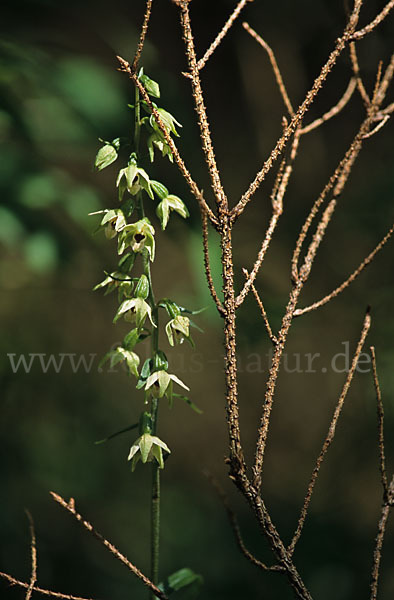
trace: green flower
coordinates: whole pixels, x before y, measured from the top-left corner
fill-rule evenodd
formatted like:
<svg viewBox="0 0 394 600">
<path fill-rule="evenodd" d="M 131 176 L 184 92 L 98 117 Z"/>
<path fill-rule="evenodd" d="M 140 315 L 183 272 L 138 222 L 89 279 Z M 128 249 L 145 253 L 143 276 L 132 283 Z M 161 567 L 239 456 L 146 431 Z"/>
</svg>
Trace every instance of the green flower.
<svg viewBox="0 0 394 600">
<path fill-rule="evenodd" d="M 165 329 L 170 345 L 173 346 L 178 344 L 182 344 L 185 338 L 190 340 L 189 328 L 190 322 L 187 317 L 177 316 L 169 321 L 166 326 Z"/>
<path fill-rule="evenodd" d="M 99 226 L 104 227 L 105 236 L 109 239 L 113 238 L 126 226 L 127 222 L 124 214 L 121 209 L 105 209 L 103 210 L 97 211 L 89 214 L 89 216 L 99 214 L 105 214 Z"/>
<path fill-rule="evenodd" d="M 151 395 L 157 398 L 161 398 L 166 395 L 170 401 L 172 397 L 172 391 L 173 381 L 188 391 L 190 390 L 176 375 L 170 374 L 163 370 L 159 370 L 151 374 L 146 381 L 145 390 L 150 390 Z"/>
<path fill-rule="evenodd" d="M 100 148 L 97 153 L 94 166 L 97 171 L 101 171 L 102 170 L 114 162 L 118 157 L 118 151 L 120 146 L 120 142 L 119 138 L 117 138 L 111 142 L 105 142 L 105 145 Z"/>
<path fill-rule="evenodd" d="M 156 108 L 157 111 L 166 129 L 169 134 L 173 133 L 176 137 L 180 137 L 175 127 L 175 124 L 182 128 L 182 125 L 176 120 L 174 116 L 169 113 L 169 112 L 162 108 Z M 156 131 L 161 131 L 157 123 L 154 115 L 152 114 L 149 121 L 152 128 Z"/>
<path fill-rule="evenodd" d="M 146 248 L 152 261 L 154 260 L 155 250 L 155 241 L 154 237 L 155 231 L 147 218 L 144 218 L 134 224 L 126 225 L 119 236 L 118 253 L 122 254 L 128 245 L 136 253 L 141 252 Z"/>
<path fill-rule="evenodd" d="M 106 288 L 104 296 L 117 289 L 119 292 L 119 298 L 125 297 L 126 298 L 130 298 L 132 294 L 133 287 L 133 283 L 128 275 L 124 273 L 120 272 L 114 272 L 109 275 L 101 282 L 94 287 L 92 291 L 95 291 L 102 288 Z"/>
<path fill-rule="evenodd" d="M 139 356 L 135 353 L 124 348 L 119 346 L 114 350 L 107 353 L 104 357 L 100 363 L 99 368 L 108 360 L 110 361 L 110 367 L 111 369 L 120 362 L 125 361 L 130 373 L 134 375 L 138 378 L 139 376 L 138 369 L 140 361 Z"/>
<path fill-rule="evenodd" d="M 156 460 L 160 468 L 164 469 L 163 450 L 170 454 L 171 452 L 167 445 L 157 437 L 153 436 L 149 433 L 143 433 L 134 443 L 131 448 L 127 459 L 132 461 L 131 466 L 132 471 L 134 471 L 136 465 L 140 459 L 144 463 Z"/>
<path fill-rule="evenodd" d="M 155 325 L 152 320 L 152 311 L 150 305 L 142 298 L 137 297 L 137 298 L 128 299 L 123 302 L 120 306 L 116 314 L 114 319 L 114 323 L 122 316 L 129 322 L 136 325 L 137 328 L 141 328 L 144 324 L 148 315 L 148 317 L 154 327 Z"/>
<path fill-rule="evenodd" d="M 164 136 L 160 130 L 153 132 L 149 137 L 147 141 L 148 150 L 151 162 L 155 161 L 154 160 L 154 148 L 156 147 L 161 153 L 163 157 L 168 156 L 170 162 L 173 162 L 173 155 L 171 149 Z"/>
<path fill-rule="evenodd" d="M 189 215 L 188 209 L 180 198 L 174 195 L 170 194 L 163 199 L 159 204 L 156 209 L 156 213 L 159 218 L 161 222 L 161 226 L 163 230 L 166 228 L 169 218 L 171 211 L 174 211 L 184 218 L 187 218 Z"/>
<path fill-rule="evenodd" d="M 154 197 L 150 182 L 149 176 L 144 169 L 138 167 L 135 161 L 131 161 L 127 167 L 120 170 L 116 182 L 116 186 L 121 188 L 124 192 L 124 184 L 126 184 L 126 188 L 131 195 L 136 195 L 142 188 L 146 191 L 150 198 Z"/>
</svg>

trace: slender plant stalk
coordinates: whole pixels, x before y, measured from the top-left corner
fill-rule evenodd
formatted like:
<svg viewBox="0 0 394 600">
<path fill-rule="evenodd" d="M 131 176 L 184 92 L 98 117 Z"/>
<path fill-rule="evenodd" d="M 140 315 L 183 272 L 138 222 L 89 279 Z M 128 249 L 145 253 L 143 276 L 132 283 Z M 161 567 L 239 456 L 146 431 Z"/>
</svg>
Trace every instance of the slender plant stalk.
<svg viewBox="0 0 394 600">
<path fill-rule="evenodd" d="M 156 461 L 153 461 L 151 466 L 152 470 L 151 493 L 151 559 L 150 576 L 152 582 L 157 586 L 159 578 L 159 555 L 160 533 L 160 473 L 159 466 Z M 152 310 L 153 323 L 157 326 L 153 328 L 151 339 L 151 355 L 153 359 L 157 355 L 158 349 L 158 343 L 159 313 L 156 304 L 153 290 L 149 256 L 148 251 L 145 249 L 142 256 L 143 262 L 143 270 L 149 282 L 149 293 L 148 300 Z M 137 86 L 135 89 L 135 111 L 134 134 L 135 149 L 138 157 L 141 128 L 140 94 Z M 152 398 L 151 403 L 152 432 L 155 436 L 157 431 L 158 411 L 158 398 Z M 145 213 L 142 192 L 140 191 L 137 195 L 139 215 L 141 219 L 145 217 Z M 154 600 L 156 596 L 153 591 L 149 590 L 149 597 Z"/>
</svg>

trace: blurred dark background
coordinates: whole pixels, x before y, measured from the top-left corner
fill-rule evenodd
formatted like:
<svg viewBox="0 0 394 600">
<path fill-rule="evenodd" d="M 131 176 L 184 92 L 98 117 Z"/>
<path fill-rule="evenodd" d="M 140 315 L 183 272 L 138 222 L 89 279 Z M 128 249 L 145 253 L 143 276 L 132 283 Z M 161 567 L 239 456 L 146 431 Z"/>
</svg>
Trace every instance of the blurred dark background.
<svg viewBox="0 0 394 600">
<path fill-rule="evenodd" d="M 29 538 L 25 507 L 32 512 L 37 530 L 40 585 L 64 592 L 111 600 L 145 597 L 140 584 L 59 509 L 48 496 L 49 489 L 76 500 L 79 509 L 143 570 L 148 571 L 149 469 L 138 467 L 132 476 L 126 459 L 134 431 L 99 447 L 93 442 L 136 421 L 142 406 L 140 395 L 122 369 L 98 371 L 99 359 L 126 333 L 125 324 L 111 325 L 117 299 L 90 290 L 116 262 L 115 246 L 94 232 L 98 221 L 87 213 L 115 205 L 116 165 L 96 175 L 92 168 L 99 137 L 108 139 L 127 134 L 131 127 L 133 90 L 127 78 L 117 71 L 116 54 L 132 59 L 144 8 L 142 0 L 103 2 L 6 1 L 2 6 L 0 60 L 0 210 L 1 418 L 0 441 L 1 454 L 0 569 L 27 581 L 29 577 Z M 196 319 L 205 334 L 195 333 L 196 350 L 183 346 L 170 353 L 174 371 L 191 387 L 193 400 L 205 411 L 199 417 L 184 404 L 161 408 L 160 434 L 173 450 L 163 475 L 162 530 L 162 576 L 188 565 L 205 577 L 203 598 L 292 598 L 292 592 L 277 574 L 262 574 L 238 553 L 223 508 L 201 470 L 209 469 L 226 489 L 239 516 L 247 546 L 262 560 L 273 560 L 246 506 L 226 480 L 227 439 L 224 418 L 221 327 L 204 282 L 198 210 L 176 168 L 159 159 L 148 171 L 188 203 L 192 217 L 185 223 L 174 215 L 165 234 L 157 233 L 158 254 L 153 268 L 157 295 L 171 297 L 192 308 L 210 307 Z M 385 405 L 388 467 L 393 472 L 394 375 L 393 252 L 389 244 L 350 289 L 324 308 L 295 321 L 288 343 L 288 372 L 280 378 L 266 458 L 265 497 L 274 520 L 286 540 L 290 540 L 314 462 L 346 375 L 329 367 L 334 356 L 355 348 L 367 304 L 372 305 L 373 323 L 367 344 L 375 344 Z M 324 464 L 302 538 L 296 550 L 296 562 L 316 599 L 352 600 L 368 595 L 371 561 L 382 495 L 379 483 L 375 397 L 368 363 L 352 384 L 333 445 Z M 217 158 L 229 197 L 235 203 L 267 156 L 280 132 L 284 111 L 266 55 L 241 27 L 241 18 L 202 73 Z M 393 219 L 394 177 L 391 122 L 367 142 L 343 195 L 302 298 L 303 305 L 316 300 L 338 285 L 383 237 Z M 279 326 L 290 287 L 289 260 L 299 230 L 310 206 L 355 135 L 364 110 L 356 94 L 341 116 L 303 139 L 278 232 L 257 282 L 275 330 Z M 280 0 L 272 3 L 251 2 L 242 16 L 273 46 L 294 106 L 300 104 L 345 23 L 343 1 Z M 165 0 L 156 3 L 142 62 L 147 73 L 161 84 L 163 105 L 183 124 L 179 146 L 191 171 L 211 202 L 209 184 L 201 154 L 188 81 L 179 73 L 186 68 L 176 6 Z M 240 398 L 243 438 L 248 459 L 252 454 L 264 391 L 270 347 L 254 299 L 249 298 L 239 314 Z M 270 215 L 270 177 L 247 209 L 235 231 L 237 283 L 242 284 L 241 268 L 253 264 Z M 236 2 L 193 0 L 192 13 L 197 49 L 201 57 Z M 388 64 L 394 37 L 393 16 L 359 46 L 360 62 L 368 89 L 372 89 L 379 59 Z M 320 115 L 340 99 L 350 76 L 348 55 L 344 53 L 305 122 Z M 380 596 L 384 600 L 394 597 L 394 524 L 389 522 L 384 548 Z M 63 352 L 88 361 L 73 370 L 68 357 L 58 371 L 51 365 L 45 373 L 36 357 L 29 372 L 12 367 L 12 360 L 38 353 L 58 358 Z M 360 20 L 365 25 L 385 3 L 369 0 Z M 0 582 L 1 598 L 24 598 L 25 592 Z M 217 239 L 211 234 L 214 277 L 220 286 Z M 307 354 L 321 354 L 307 373 Z M 346 361 L 342 355 L 337 362 L 343 372 Z"/>
</svg>

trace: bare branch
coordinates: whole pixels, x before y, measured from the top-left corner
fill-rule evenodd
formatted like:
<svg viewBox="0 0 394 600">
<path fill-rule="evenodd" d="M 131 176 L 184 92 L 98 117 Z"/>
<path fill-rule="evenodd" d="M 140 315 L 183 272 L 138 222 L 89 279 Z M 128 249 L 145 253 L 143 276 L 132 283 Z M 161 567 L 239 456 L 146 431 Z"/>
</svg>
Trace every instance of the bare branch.
<svg viewBox="0 0 394 600">
<path fill-rule="evenodd" d="M 253 510 L 255 515 L 264 534 L 268 540 L 273 552 L 281 566 L 283 565 L 286 575 L 291 586 L 295 592 L 297 598 L 304 600 L 312 600 L 312 597 L 304 583 L 285 547 L 276 528 L 271 519 L 264 502 L 254 487 L 248 487 L 245 491 L 245 496 Z"/>
<path fill-rule="evenodd" d="M 269 323 L 268 318 L 264 306 L 260 297 L 254 285 L 251 283 L 251 288 L 261 312 L 270 340 L 275 346 L 277 343 L 277 338 L 273 333 Z M 243 268 L 243 272 L 246 278 L 249 278 L 250 276 L 247 270 Z"/>
<path fill-rule="evenodd" d="M 273 211 L 270 222 L 268 227 L 260 250 L 250 275 L 236 299 L 236 308 L 242 305 L 257 275 L 264 260 L 265 256 L 270 244 L 279 219 L 283 212 L 283 200 L 292 171 L 300 139 L 299 130 L 297 130 L 294 136 L 290 156 L 289 161 L 283 171 L 284 162 L 279 170 L 271 198 L 272 201 Z"/>
<path fill-rule="evenodd" d="M 255 30 L 251 28 L 247 22 L 244 22 L 243 25 L 244 29 L 258 42 L 267 53 L 270 61 L 279 90 L 285 105 L 290 116 L 293 117 L 294 115 L 294 110 L 290 100 L 277 62 L 273 51 L 267 43 Z"/>
<path fill-rule="evenodd" d="M 183 2 L 179 4 L 180 10 L 180 16 L 186 50 L 186 54 L 189 66 L 193 93 L 200 131 L 200 136 L 205 159 L 210 175 L 212 189 L 214 193 L 218 209 L 220 213 L 226 213 L 228 204 L 226 196 L 221 181 L 213 147 L 209 124 L 201 86 L 190 19 L 189 8 L 188 3 Z"/>
<path fill-rule="evenodd" d="M 222 304 L 217 294 L 214 284 L 211 271 L 210 264 L 209 252 L 208 231 L 208 221 L 206 213 L 201 210 L 202 228 L 203 246 L 204 258 L 204 262 L 206 277 L 209 289 L 212 297 L 216 305 L 218 312 L 222 317 L 224 313 L 224 309 Z"/>
<path fill-rule="evenodd" d="M 314 203 L 302 227 L 298 237 L 292 259 L 292 277 L 295 282 L 298 277 L 298 261 L 302 248 L 310 227 L 313 221 L 329 192 L 333 189 L 334 200 L 341 193 L 350 174 L 351 169 L 362 147 L 363 140 L 369 132 L 379 110 L 380 105 L 384 98 L 381 94 L 381 89 L 384 83 L 385 88 L 387 89 L 385 80 L 383 80 L 381 85 L 368 110 L 367 116 L 361 125 L 357 134 L 353 140 L 344 157 L 340 162 L 321 193 Z"/>
<path fill-rule="evenodd" d="M 384 116 L 375 128 L 368 133 L 364 135 L 364 139 L 370 138 L 371 137 L 376 134 L 379 130 L 383 128 L 383 127 L 387 122 L 390 118 L 390 115 L 388 114 Z"/>
<path fill-rule="evenodd" d="M 321 117 L 315 120 L 311 123 L 300 130 L 300 134 L 303 135 L 315 129 L 335 116 L 341 112 L 346 105 L 350 100 L 353 94 L 356 87 L 356 78 L 352 77 L 343 95 L 336 105 L 334 106 Z"/>
<path fill-rule="evenodd" d="M 247 190 L 236 205 L 231 212 L 233 222 L 237 219 L 243 211 L 260 185 L 264 180 L 267 174 L 271 169 L 274 163 L 282 153 L 294 131 L 299 127 L 307 111 L 310 107 L 342 52 L 353 34 L 357 25 L 361 6 L 363 0 L 356 0 L 352 14 L 342 36 L 337 39 L 335 47 L 324 66 L 323 66 L 319 75 L 315 80 L 313 85 L 282 135 L 277 142 L 269 157 L 264 164 Z"/>
<path fill-rule="evenodd" d="M 91 598 L 85 598 L 78 596 L 67 594 L 65 594 L 46 589 L 36 586 L 32 587 L 32 591 L 48 596 L 55 598 L 58 598 L 62 600 L 94 600 Z M 4 579 L 9 582 L 13 586 L 18 586 L 27 589 L 30 587 L 30 583 L 23 582 L 13 577 L 6 573 L 0 572 L 0 577 Z"/>
<path fill-rule="evenodd" d="M 253 469 L 253 486 L 256 490 L 260 490 L 262 482 L 262 471 L 270 421 L 270 417 L 274 400 L 274 396 L 282 357 L 288 333 L 292 323 L 294 311 L 302 288 L 303 282 L 299 281 L 296 286 L 292 289 L 279 332 L 277 336 L 277 342 L 275 346 L 265 392 L 260 422 L 258 430 L 255 455 L 255 459 Z"/>
<path fill-rule="evenodd" d="M 64 508 L 88 531 L 105 546 L 114 557 L 123 564 L 144 583 L 144 585 L 154 592 L 156 596 L 162 600 L 168 600 L 166 595 L 131 562 L 111 543 L 98 532 L 93 527 L 91 523 L 83 519 L 83 518 L 76 510 L 73 502 L 68 504 L 61 496 L 51 491 L 50 493 L 53 499 Z"/>
<path fill-rule="evenodd" d="M 26 591 L 25 600 L 30 600 L 31 598 L 34 587 L 37 581 L 37 559 L 36 540 L 34 524 L 33 519 L 29 511 L 26 508 L 25 512 L 29 521 L 29 528 L 31 540 L 31 574 L 30 583 Z"/>
<path fill-rule="evenodd" d="M 352 40 L 360 40 L 375 29 L 388 15 L 394 6 L 394 0 L 390 0 L 379 14 L 375 18 L 374 20 L 370 22 L 367 26 L 353 33 Z"/>
<path fill-rule="evenodd" d="M 205 65 L 211 56 L 220 44 L 248 2 L 252 2 L 254 0 L 240 0 L 222 29 L 207 50 L 204 55 L 197 63 L 198 70 L 202 70 Z M 190 77 L 190 73 L 186 75 Z"/>
<path fill-rule="evenodd" d="M 389 486 L 389 494 L 391 498 L 391 502 L 387 502 L 382 505 L 381 515 L 378 526 L 378 532 L 376 540 L 373 558 L 373 562 L 371 582 L 371 591 L 370 600 L 376 600 L 377 596 L 379 573 L 384 537 L 390 509 L 392 506 L 392 500 L 394 493 L 394 475 Z"/>
<path fill-rule="evenodd" d="M 394 224 L 387 234 L 375 248 L 362 262 L 354 272 L 339 286 L 329 294 L 320 300 L 306 307 L 300 309 L 296 309 L 294 313 L 294 317 L 297 317 L 316 309 L 326 304 L 337 296 L 349 286 L 362 272 L 372 261 L 378 252 L 383 248 L 394 232 Z"/>
<path fill-rule="evenodd" d="M 378 88 L 375 93 L 374 98 L 376 105 L 381 105 L 387 92 L 388 87 L 392 81 L 394 73 L 394 54 L 392 54 L 390 61 L 387 67 L 380 84 Z"/>
<path fill-rule="evenodd" d="M 368 309 L 363 325 L 362 332 L 353 357 L 351 367 L 348 373 L 340 396 L 334 411 L 326 437 L 312 473 L 311 478 L 300 515 L 295 533 L 288 549 L 289 555 L 293 554 L 295 546 L 299 539 L 304 525 L 314 488 L 321 466 L 335 435 L 337 423 L 339 418 L 357 366 L 358 360 L 363 348 L 364 343 L 370 327 L 371 321 L 370 315 Z"/>
<path fill-rule="evenodd" d="M 133 62 L 131 68 L 133 72 L 136 72 L 138 67 L 139 62 L 144 45 L 151 13 L 152 4 L 152 0 L 147 0 L 146 5 L 143 24 L 141 29 L 139 42 L 137 48 Z"/>
<path fill-rule="evenodd" d="M 350 55 L 354 76 L 356 77 L 357 85 L 358 89 L 365 106 L 368 107 L 370 104 L 370 99 L 368 94 L 366 90 L 361 77 L 360 72 L 355 42 L 351 42 L 349 45 Z"/>
<path fill-rule="evenodd" d="M 241 552 L 248 560 L 250 562 L 259 568 L 266 571 L 275 571 L 283 572 L 284 568 L 279 565 L 268 566 L 259 560 L 247 549 L 243 540 L 237 518 L 229 503 L 228 497 L 218 482 L 209 471 L 205 470 L 204 473 L 207 478 L 215 490 L 223 504 L 225 509 L 238 546 Z"/>
<path fill-rule="evenodd" d="M 382 109 L 381 113 L 385 115 L 388 114 L 392 114 L 390 113 L 394 112 L 394 102 L 393 102 L 384 109 Z"/>
<path fill-rule="evenodd" d="M 236 300 L 236 308 L 240 307 L 245 299 L 256 277 L 264 259 L 279 219 L 283 211 L 282 206 L 278 206 L 278 208 L 274 209 L 265 237 L 252 270 Z"/>
<path fill-rule="evenodd" d="M 384 98 L 394 67 L 393 58 L 379 86 L 376 90 L 367 117 L 360 128 L 348 151 L 313 207 L 302 230 L 296 246 L 292 261 L 294 286 L 293 286 L 282 322 L 281 328 L 277 336 L 278 342 L 275 349 L 267 382 L 262 414 L 258 434 L 253 472 L 253 485 L 259 490 L 262 482 L 262 472 L 265 450 L 270 422 L 270 417 L 274 400 L 274 395 L 282 356 L 287 337 L 301 291 L 310 274 L 316 253 L 323 239 L 337 204 L 337 198 L 341 193 L 348 178 L 352 167 L 361 148 L 364 134 L 368 132 Z M 298 255 L 310 224 L 325 196 L 333 186 L 333 197 L 324 211 L 309 246 L 302 266 L 299 273 L 294 271 L 297 267 Z"/>
<path fill-rule="evenodd" d="M 144 87 L 139 80 L 137 75 L 131 69 L 129 63 L 119 56 L 117 57 L 121 65 L 121 70 L 127 73 L 134 83 L 137 86 L 142 97 L 151 111 L 155 118 L 156 122 L 172 152 L 176 163 L 183 176 L 188 184 L 191 191 L 197 200 L 200 206 L 200 210 L 205 210 L 210 220 L 217 230 L 219 227 L 219 223 L 217 218 L 206 202 L 202 193 L 192 178 L 190 173 L 181 157 L 177 148 L 171 136 L 168 132 L 156 108 L 154 107 L 150 98 Z"/>
<path fill-rule="evenodd" d="M 380 387 L 377 372 L 375 348 L 371 345 L 370 350 L 372 359 L 373 377 L 377 403 L 378 425 L 378 441 L 379 445 L 380 467 L 381 480 L 383 489 L 384 502 L 388 503 L 389 491 L 388 480 L 386 470 L 385 448 L 384 437 L 384 410 Z"/>
</svg>

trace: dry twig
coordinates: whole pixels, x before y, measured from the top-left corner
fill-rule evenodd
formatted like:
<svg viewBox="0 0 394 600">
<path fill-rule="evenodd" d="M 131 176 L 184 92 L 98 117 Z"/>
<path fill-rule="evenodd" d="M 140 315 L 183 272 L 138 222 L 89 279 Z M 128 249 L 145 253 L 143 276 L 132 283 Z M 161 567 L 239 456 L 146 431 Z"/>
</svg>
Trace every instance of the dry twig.
<svg viewBox="0 0 394 600">
<path fill-rule="evenodd" d="M 282 163 L 280 170 L 279 168 L 278 176 L 276 180 L 271 198 L 273 210 L 270 222 L 253 268 L 241 291 L 236 298 L 236 309 L 241 306 L 254 282 L 256 277 L 263 262 L 271 241 L 280 217 L 283 212 L 283 200 L 292 171 L 294 162 L 296 155 L 300 138 L 299 134 L 299 130 L 297 130 L 294 137 L 291 149 L 289 161 L 283 170 L 282 166 L 286 163 Z"/>
<path fill-rule="evenodd" d="M 278 342 L 276 337 L 273 333 L 269 323 L 267 315 L 262 301 L 254 285 L 251 283 L 251 288 L 261 312 L 269 338 L 275 346 Z M 245 269 L 242 270 L 246 278 L 250 278 L 248 271 Z"/>
<path fill-rule="evenodd" d="M 221 30 L 207 50 L 204 55 L 197 63 L 198 70 L 201 70 L 215 51 L 222 41 L 236 20 L 247 3 L 254 1 L 252 0 L 240 0 L 240 1 L 232 12 L 230 16 Z M 190 76 L 189 72 L 186 74 L 189 78 Z"/>
<path fill-rule="evenodd" d="M 204 262 L 206 277 L 209 289 L 212 297 L 216 305 L 218 312 L 222 317 L 224 313 L 224 309 L 222 304 L 217 294 L 214 284 L 211 271 L 210 264 L 209 252 L 208 233 L 208 221 L 207 216 L 205 212 L 201 211 L 202 227 L 203 250 L 204 256 Z"/>
<path fill-rule="evenodd" d="M 98 532 L 97 532 L 89 521 L 84 520 L 82 516 L 77 512 L 73 503 L 68 503 L 60 496 L 54 492 L 50 492 L 53 499 L 70 513 L 78 522 L 107 548 L 112 555 L 143 582 L 145 586 L 155 593 L 156 596 L 162 600 L 167 600 L 167 596 L 131 562 L 110 542 Z"/>
<path fill-rule="evenodd" d="M 210 220 L 216 229 L 218 229 L 220 223 L 206 202 L 202 193 L 195 182 L 192 178 L 172 138 L 169 134 L 156 108 L 154 107 L 150 98 L 144 87 L 139 80 L 137 75 L 132 70 L 128 62 L 121 57 L 117 56 L 121 66 L 120 69 L 128 74 L 130 78 L 138 88 L 141 95 L 154 116 L 157 124 L 164 136 L 167 144 L 168 144 L 174 157 L 175 162 L 189 186 L 192 193 L 198 201 L 200 208 L 206 212 Z"/>
<path fill-rule="evenodd" d="M 377 404 L 378 426 L 378 440 L 380 464 L 379 463 L 383 493 L 384 502 L 387 503 L 389 498 L 389 488 L 386 470 L 385 448 L 384 435 L 384 409 L 377 371 L 375 349 L 372 345 L 370 349 L 372 359 L 373 377 Z"/>
<path fill-rule="evenodd" d="M 244 29 L 258 42 L 267 53 L 271 64 L 278 87 L 284 103 L 290 116 L 293 117 L 294 115 L 294 111 L 289 97 L 274 53 L 272 49 L 262 37 L 252 28 L 250 26 L 246 21 L 243 24 Z"/>
<path fill-rule="evenodd" d="M 394 6 L 394 0 L 390 0 L 378 15 L 366 26 L 359 30 L 354 32 L 351 38 L 353 40 L 360 40 L 375 29 L 388 15 Z"/>
<path fill-rule="evenodd" d="M 247 549 L 243 540 L 242 536 L 236 515 L 231 507 L 227 496 L 218 482 L 211 473 L 206 470 L 203 472 L 213 486 L 224 506 L 238 546 L 241 552 L 248 560 L 250 562 L 259 568 L 266 571 L 275 571 L 283 572 L 284 568 L 279 565 L 268 566 L 259 560 Z"/>
<path fill-rule="evenodd" d="M 321 466 L 329 448 L 334 438 L 338 421 L 357 366 L 358 360 L 363 348 L 364 343 L 370 327 L 371 321 L 370 315 L 368 309 L 364 322 L 360 338 L 355 352 L 353 356 L 351 367 L 347 375 L 342 391 L 335 408 L 326 437 L 312 473 L 311 479 L 309 484 L 300 515 L 295 533 L 288 549 L 289 554 L 292 555 L 296 544 L 300 537 L 304 525 L 314 488 Z"/>
<path fill-rule="evenodd" d="M 143 24 L 141 29 L 139 42 L 137 48 L 133 62 L 131 68 L 133 72 L 136 72 L 138 67 L 139 62 L 144 45 L 151 13 L 152 5 L 152 0 L 147 0 L 146 5 Z"/>
<path fill-rule="evenodd" d="M 208 119 L 202 91 L 192 31 L 188 3 L 180 3 L 180 17 L 183 34 L 186 55 L 188 62 L 191 79 L 193 96 L 199 123 L 201 143 L 211 180 L 211 185 L 216 201 L 219 213 L 224 214 L 227 210 L 227 198 L 224 191 L 217 164 L 213 147 Z"/>
<path fill-rule="evenodd" d="M 65 594 L 58 592 L 46 589 L 37 586 L 33 586 L 32 591 L 33 591 L 49 597 L 58 598 L 61 600 L 95 600 L 91 598 L 86 598 L 69 594 Z M 0 572 L 0 577 L 4 579 L 9 582 L 13 586 L 18 586 L 29 590 L 30 584 L 19 580 L 13 577 L 6 573 Z"/>
<path fill-rule="evenodd" d="M 335 105 L 328 111 L 323 115 L 309 124 L 301 128 L 300 134 L 303 135 L 317 128 L 341 112 L 350 100 L 353 94 L 356 87 L 357 81 L 355 77 L 352 77 L 343 95 L 336 105 Z"/>
<path fill-rule="evenodd" d="M 389 485 L 389 500 L 383 504 L 380 518 L 378 526 L 378 532 L 375 543 L 375 547 L 373 557 L 373 562 L 371 582 L 370 590 L 371 590 L 370 600 L 376 600 L 378 587 L 379 574 L 383 544 L 386 527 L 390 509 L 393 505 L 394 489 L 394 475 Z"/>
<path fill-rule="evenodd" d="M 26 592 L 25 600 L 30 600 L 31 598 L 34 587 L 37 581 L 37 559 L 36 540 L 34 524 L 33 519 L 29 511 L 26 508 L 25 512 L 29 521 L 29 528 L 31 540 L 31 576 L 29 585 Z"/>
<path fill-rule="evenodd" d="M 351 42 L 349 45 L 350 56 L 353 72 L 356 79 L 358 90 L 366 108 L 370 105 L 370 99 L 363 82 L 361 77 L 356 48 L 355 42 Z"/>
<path fill-rule="evenodd" d="M 362 262 L 352 274 L 339 286 L 330 293 L 320 300 L 306 307 L 300 309 L 296 309 L 294 313 L 294 317 L 297 317 L 323 306 L 337 296 L 349 286 L 362 272 L 373 260 L 377 253 L 383 248 L 394 232 L 394 224 L 387 234 L 375 248 Z"/>
<path fill-rule="evenodd" d="M 387 75 L 392 76 L 393 59 L 392 60 L 379 87 L 376 91 L 375 95 L 368 110 L 367 116 L 361 125 L 357 134 L 350 145 L 344 157 L 340 162 L 319 196 L 314 203 L 303 225 L 297 240 L 292 259 L 292 277 L 295 282 L 298 278 L 298 260 L 305 240 L 310 227 L 321 206 L 325 200 L 329 192 L 333 189 L 333 193 L 334 199 L 338 197 L 342 191 L 349 176 L 353 165 L 361 149 L 366 135 L 371 131 L 371 127 L 383 101 L 388 86 Z"/>
<path fill-rule="evenodd" d="M 315 80 L 313 85 L 307 94 L 304 100 L 296 112 L 272 151 L 246 192 L 243 195 L 231 212 L 232 220 L 235 221 L 242 213 L 263 181 L 275 162 L 282 153 L 294 131 L 300 126 L 305 115 L 319 92 L 337 60 L 349 41 L 356 28 L 362 3 L 362 0 L 355 0 L 354 7 L 346 27 L 342 36 L 337 39 L 335 47 L 324 66 L 323 66 L 319 75 Z"/>
</svg>

